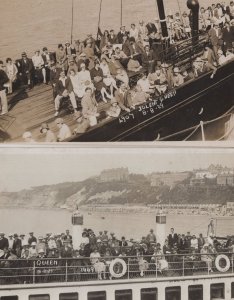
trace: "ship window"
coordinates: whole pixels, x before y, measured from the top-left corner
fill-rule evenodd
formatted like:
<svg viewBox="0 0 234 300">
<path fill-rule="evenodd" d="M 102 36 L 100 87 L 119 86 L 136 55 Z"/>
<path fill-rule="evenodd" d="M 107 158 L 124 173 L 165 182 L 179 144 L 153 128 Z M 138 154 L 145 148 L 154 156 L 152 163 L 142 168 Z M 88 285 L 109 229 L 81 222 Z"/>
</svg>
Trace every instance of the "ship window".
<svg viewBox="0 0 234 300">
<path fill-rule="evenodd" d="M 219 283 L 217 284 L 211 284 L 210 289 L 211 300 L 215 299 L 219 298 L 217 299 L 222 299 L 226 298 L 224 296 L 224 283 Z"/>
<path fill-rule="evenodd" d="M 201 285 L 192 285 L 188 287 L 188 292 L 189 300 L 203 300 L 203 286 Z"/>
<path fill-rule="evenodd" d="M 0 297 L 1 300 L 18 300 L 18 296 L 2 296 L 4 297 Z"/>
<path fill-rule="evenodd" d="M 132 300 L 132 290 L 130 289 L 126 290 L 116 290 L 115 293 L 115 300 Z"/>
<path fill-rule="evenodd" d="M 104 291 L 98 291 L 94 292 L 88 292 L 88 300 L 106 300 L 106 292 Z"/>
<path fill-rule="evenodd" d="M 37 294 L 35 295 L 31 295 L 29 296 L 29 300 L 50 300 L 50 296 L 47 294 Z"/>
<path fill-rule="evenodd" d="M 60 294 L 59 295 L 59 300 L 78 300 L 78 293 L 62 293 Z"/>
<path fill-rule="evenodd" d="M 165 289 L 165 297 L 166 295 L 165 299 L 168 300 L 181 300 L 181 287 L 179 286 L 175 286 L 177 287 L 169 287 Z"/>
<path fill-rule="evenodd" d="M 232 282 L 231 285 L 231 298 L 234 298 L 234 282 Z"/>
<path fill-rule="evenodd" d="M 146 289 L 141 289 L 141 300 L 157 300 L 157 289 L 155 288 L 144 288 Z"/>
</svg>

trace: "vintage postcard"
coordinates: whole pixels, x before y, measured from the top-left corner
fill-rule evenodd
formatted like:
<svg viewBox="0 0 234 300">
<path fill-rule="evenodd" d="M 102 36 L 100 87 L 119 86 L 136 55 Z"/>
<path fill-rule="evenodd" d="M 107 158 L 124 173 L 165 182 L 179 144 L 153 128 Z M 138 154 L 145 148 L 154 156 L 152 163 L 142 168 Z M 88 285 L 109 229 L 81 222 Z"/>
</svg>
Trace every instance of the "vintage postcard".
<svg viewBox="0 0 234 300">
<path fill-rule="evenodd" d="M 0 8 L 2 12 L 0 20 L 0 142 L 4 143 L 39 142 L 49 143 L 56 142 L 180 141 L 202 141 L 233 140 L 234 68 L 234 1 L 198 0 L 144 0 L 20 0 L 0 0 Z"/>
<path fill-rule="evenodd" d="M 176 148 L 142 148 L 138 147 L 128 148 L 77 148 L 40 148 L 35 147 L 13 148 L 1 148 L 0 197 L 0 300 L 7 300 L 129 300 L 195 300 L 230 299 L 234 297 L 233 263 L 234 223 L 234 150 L 229 148 Z"/>
</svg>

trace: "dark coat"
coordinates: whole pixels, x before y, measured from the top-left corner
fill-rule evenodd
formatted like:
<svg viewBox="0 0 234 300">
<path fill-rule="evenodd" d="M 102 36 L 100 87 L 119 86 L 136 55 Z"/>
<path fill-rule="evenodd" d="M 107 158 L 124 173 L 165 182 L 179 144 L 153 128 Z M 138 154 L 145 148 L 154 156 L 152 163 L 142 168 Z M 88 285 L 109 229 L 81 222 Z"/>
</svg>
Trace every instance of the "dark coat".
<svg viewBox="0 0 234 300">
<path fill-rule="evenodd" d="M 66 90 L 69 92 L 67 93 L 71 93 L 73 90 L 72 84 L 70 78 L 66 78 L 65 83 L 65 87 L 63 84 L 61 80 L 59 79 L 56 84 L 56 93 L 61 96 L 62 96 L 63 92 Z"/>
<path fill-rule="evenodd" d="M 9 247 L 9 243 L 7 238 L 3 237 L 0 241 L 0 249 L 3 250 L 4 248 L 8 248 Z"/>
<path fill-rule="evenodd" d="M 169 234 L 168 239 L 168 243 L 170 247 L 173 247 L 174 244 L 178 242 L 178 236 L 175 232 L 172 238 L 172 234 Z"/>
<path fill-rule="evenodd" d="M 0 91 L 4 90 L 5 89 L 4 84 L 8 82 L 9 80 L 7 75 L 4 70 L 0 70 Z M 1 250 L 1 246 L 0 248 Z"/>
<path fill-rule="evenodd" d="M 27 73 L 32 73 L 33 69 L 34 69 L 32 60 L 28 58 L 24 59 L 26 60 L 22 59 L 18 60 L 17 63 L 16 62 L 19 72 L 20 73 L 24 74 Z"/>
</svg>

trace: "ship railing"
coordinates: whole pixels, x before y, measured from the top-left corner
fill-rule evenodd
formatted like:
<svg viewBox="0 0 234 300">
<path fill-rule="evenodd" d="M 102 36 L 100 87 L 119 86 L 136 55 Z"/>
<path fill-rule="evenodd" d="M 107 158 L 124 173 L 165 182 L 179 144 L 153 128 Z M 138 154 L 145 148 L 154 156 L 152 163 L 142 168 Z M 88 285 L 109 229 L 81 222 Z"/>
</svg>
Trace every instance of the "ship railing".
<svg viewBox="0 0 234 300">
<path fill-rule="evenodd" d="M 196 277 L 199 275 L 206 276 L 210 276 L 214 274 L 225 275 L 234 273 L 234 253 L 226 253 L 206 254 L 195 253 L 179 254 L 151 255 L 144 255 L 116 257 L 101 257 L 96 263 L 91 264 L 89 257 L 85 258 L 55 258 L 6 260 L 0 260 L 0 285 L 23 284 L 34 284 L 70 282 L 80 282 L 100 280 L 131 280 L 143 278 L 147 279 L 158 279 L 162 280 L 171 277 L 183 277 L 192 276 Z"/>
</svg>

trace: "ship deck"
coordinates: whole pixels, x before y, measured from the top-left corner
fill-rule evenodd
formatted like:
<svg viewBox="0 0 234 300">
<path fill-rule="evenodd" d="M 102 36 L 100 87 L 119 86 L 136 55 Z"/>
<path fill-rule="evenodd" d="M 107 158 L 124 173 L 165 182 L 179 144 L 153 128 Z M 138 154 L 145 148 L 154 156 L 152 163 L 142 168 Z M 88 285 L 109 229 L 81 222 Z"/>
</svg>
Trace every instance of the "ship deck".
<svg viewBox="0 0 234 300">
<path fill-rule="evenodd" d="M 35 86 L 30 90 L 26 88 L 21 88 L 8 97 L 9 113 L 0 117 L 0 129 L 3 133 L 0 132 L 0 141 L 8 142 L 23 142 L 22 135 L 25 131 L 30 131 L 33 137 L 36 142 L 44 142 L 44 137 L 40 132 L 41 124 L 45 122 L 49 124 L 50 129 L 56 134 L 58 133 L 58 129 L 54 121 L 57 117 L 53 116 L 55 112 L 54 107 L 54 102 L 52 94 L 52 89 L 50 85 L 40 84 Z M 69 108 L 69 104 L 68 101 L 62 104 L 59 116 L 64 119 L 64 123 L 68 125 L 72 132 L 75 128 L 77 124 L 73 113 Z M 100 101 L 98 106 L 99 112 L 108 108 L 111 104 Z"/>
</svg>

